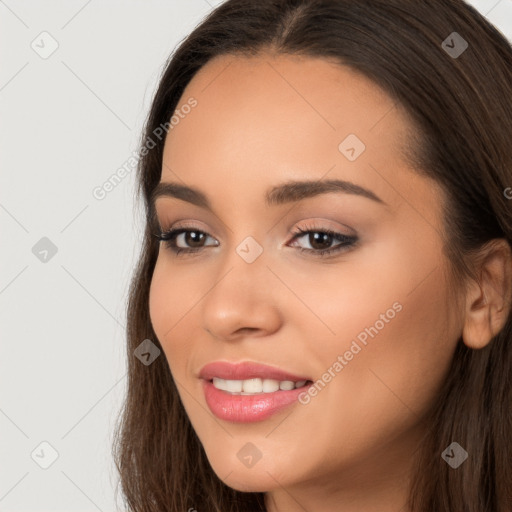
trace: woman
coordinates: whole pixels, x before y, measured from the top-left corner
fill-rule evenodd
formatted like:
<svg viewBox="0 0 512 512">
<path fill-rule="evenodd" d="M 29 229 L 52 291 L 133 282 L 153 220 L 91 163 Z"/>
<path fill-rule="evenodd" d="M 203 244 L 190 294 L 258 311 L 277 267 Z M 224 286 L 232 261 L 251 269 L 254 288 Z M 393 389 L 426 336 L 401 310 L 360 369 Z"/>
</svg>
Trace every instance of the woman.
<svg viewBox="0 0 512 512">
<path fill-rule="evenodd" d="M 460 0 L 260 0 L 229 0 L 213 11 L 186 39 L 170 58 L 155 95 L 141 144 L 139 190 L 145 202 L 147 224 L 140 261 L 132 283 L 128 313 L 129 385 L 114 452 L 127 508 L 132 511 L 227 511 L 503 512 L 512 510 L 512 352 L 510 315 L 512 218 L 506 191 L 512 184 L 512 50 L 508 41 L 474 9 Z"/>
</svg>

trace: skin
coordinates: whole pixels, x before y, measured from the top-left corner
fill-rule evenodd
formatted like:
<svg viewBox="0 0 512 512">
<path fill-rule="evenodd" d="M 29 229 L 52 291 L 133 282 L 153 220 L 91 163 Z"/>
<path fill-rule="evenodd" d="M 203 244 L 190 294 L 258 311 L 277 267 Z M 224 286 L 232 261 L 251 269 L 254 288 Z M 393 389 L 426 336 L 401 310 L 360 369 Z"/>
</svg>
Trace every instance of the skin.
<svg viewBox="0 0 512 512">
<path fill-rule="evenodd" d="M 410 472 L 427 427 L 422 421 L 437 395 L 461 335 L 468 345 L 481 349 L 503 325 L 508 309 L 503 307 L 511 251 L 503 244 L 480 260 L 488 280 L 455 291 L 456 301 L 450 294 L 448 265 L 441 247 L 443 190 L 434 182 L 416 174 L 399 152 L 408 130 L 414 128 L 404 111 L 373 83 L 348 68 L 321 59 L 263 55 L 251 58 L 221 56 L 205 65 L 184 90 L 178 109 L 192 96 L 199 102 L 166 136 L 161 182 L 176 181 L 201 189 L 211 201 L 213 212 L 171 197 L 160 197 L 155 204 L 161 230 L 185 226 L 208 233 L 200 253 L 176 256 L 162 241 L 150 290 L 150 313 L 153 327 L 163 347 L 187 413 L 215 472 L 227 485 L 242 491 L 265 491 L 268 511 L 405 512 Z M 353 358 L 307 405 L 295 404 L 264 421 L 240 424 L 214 418 L 206 403 L 198 373 L 206 363 L 221 360 L 235 362 L 249 360 L 277 366 L 292 373 L 320 379 L 364 329 L 374 325 L 396 302 L 403 307 Z M 290 179 L 345 179 L 373 191 L 385 204 L 355 195 L 332 192 L 293 203 L 267 207 L 263 199 L 267 189 Z M 319 249 L 307 234 L 294 238 L 289 230 L 312 227 L 358 236 L 358 244 L 324 258 L 298 249 Z M 337 147 L 351 133 L 365 143 L 367 149 L 351 163 Z M 235 250 L 250 235 L 264 250 L 250 265 Z M 236 456 L 247 442 L 253 442 L 263 457 L 249 469 Z M 179 247 L 194 247 L 193 242 L 179 236 Z M 336 247 L 340 243 L 333 238 L 322 247 Z"/>
</svg>

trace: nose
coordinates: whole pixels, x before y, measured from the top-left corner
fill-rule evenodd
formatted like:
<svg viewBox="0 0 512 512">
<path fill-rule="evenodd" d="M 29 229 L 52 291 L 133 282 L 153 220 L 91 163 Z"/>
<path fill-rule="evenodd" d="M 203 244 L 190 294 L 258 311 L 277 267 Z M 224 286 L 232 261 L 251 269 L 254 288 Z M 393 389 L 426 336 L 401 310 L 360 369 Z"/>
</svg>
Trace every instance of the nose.
<svg viewBox="0 0 512 512">
<path fill-rule="evenodd" d="M 281 323 L 281 318 L 279 305 L 279 293 L 283 294 L 278 280 L 266 265 L 266 259 L 263 252 L 255 261 L 248 263 L 233 249 L 231 256 L 227 257 L 219 271 L 213 285 L 202 301 L 202 320 L 204 328 L 214 338 L 226 341 L 232 341 L 249 336 L 258 337 L 269 335 L 278 330 Z"/>
</svg>

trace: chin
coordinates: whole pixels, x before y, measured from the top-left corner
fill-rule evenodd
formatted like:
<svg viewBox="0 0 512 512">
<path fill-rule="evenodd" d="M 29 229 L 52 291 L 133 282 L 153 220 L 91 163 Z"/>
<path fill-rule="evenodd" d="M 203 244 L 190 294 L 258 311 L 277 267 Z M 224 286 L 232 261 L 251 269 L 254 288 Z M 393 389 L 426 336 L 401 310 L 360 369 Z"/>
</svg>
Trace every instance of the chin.
<svg viewBox="0 0 512 512">
<path fill-rule="evenodd" d="M 221 478 L 221 476 L 217 474 L 217 475 L 223 482 L 223 483 L 231 488 L 241 492 L 268 492 L 277 486 L 276 481 L 268 474 L 263 472 L 253 473 L 250 471 L 245 471 L 242 470 L 238 471 L 234 471 L 226 477 L 226 474 L 223 476 L 227 478 Z"/>
<path fill-rule="evenodd" d="M 276 488 L 284 484 L 282 477 L 281 479 L 282 468 L 276 468 L 272 461 L 266 462 L 261 459 L 251 467 L 244 467 L 243 463 L 238 459 L 236 454 L 226 459 L 225 455 L 221 458 L 209 459 L 211 467 L 217 476 L 223 483 L 231 488 L 241 492 L 267 492 Z"/>
</svg>

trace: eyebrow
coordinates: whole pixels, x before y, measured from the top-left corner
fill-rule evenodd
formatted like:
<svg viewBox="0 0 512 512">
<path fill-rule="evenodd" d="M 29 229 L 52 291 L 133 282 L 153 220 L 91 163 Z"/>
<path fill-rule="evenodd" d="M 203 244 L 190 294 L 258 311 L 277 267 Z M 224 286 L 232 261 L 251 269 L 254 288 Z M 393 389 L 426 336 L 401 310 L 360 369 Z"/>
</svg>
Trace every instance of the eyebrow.
<svg viewBox="0 0 512 512">
<path fill-rule="evenodd" d="M 296 202 L 323 194 L 330 193 L 343 193 L 363 197 L 385 205 L 387 204 L 372 191 L 348 181 L 333 179 L 327 180 L 289 181 L 273 187 L 266 192 L 265 197 L 265 204 L 268 206 L 274 206 L 281 205 L 292 202 Z M 153 211 L 158 197 L 173 197 L 212 211 L 210 202 L 205 194 L 196 188 L 173 182 L 161 182 L 154 188 L 150 198 L 150 206 Z"/>
</svg>

